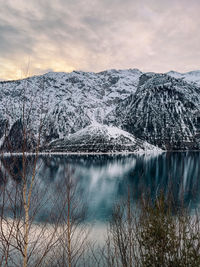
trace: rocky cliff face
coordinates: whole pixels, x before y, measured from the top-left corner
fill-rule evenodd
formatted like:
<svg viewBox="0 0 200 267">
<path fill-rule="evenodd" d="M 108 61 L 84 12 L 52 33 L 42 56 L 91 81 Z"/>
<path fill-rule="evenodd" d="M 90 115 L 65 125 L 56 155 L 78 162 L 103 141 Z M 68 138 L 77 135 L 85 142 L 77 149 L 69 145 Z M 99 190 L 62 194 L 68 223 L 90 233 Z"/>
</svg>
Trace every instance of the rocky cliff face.
<svg viewBox="0 0 200 267">
<path fill-rule="evenodd" d="M 200 90 L 197 86 L 187 83 L 181 79 L 177 79 L 164 74 L 145 74 L 141 76 L 136 93 L 120 103 L 117 108 L 108 115 L 105 120 L 105 123 L 111 123 L 120 127 L 140 138 L 150 143 L 158 146 L 164 149 L 170 150 L 189 149 L 199 149 L 200 111 Z"/>
</svg>

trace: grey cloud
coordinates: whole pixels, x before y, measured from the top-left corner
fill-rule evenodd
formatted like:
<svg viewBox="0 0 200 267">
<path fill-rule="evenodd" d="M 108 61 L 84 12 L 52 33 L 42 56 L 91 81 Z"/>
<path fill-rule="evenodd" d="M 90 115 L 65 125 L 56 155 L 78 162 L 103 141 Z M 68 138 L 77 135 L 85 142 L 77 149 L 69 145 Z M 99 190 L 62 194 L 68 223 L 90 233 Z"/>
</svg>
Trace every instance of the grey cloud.
<svg viewBox="0 0 200 267">
<path fill-rule="evenodd" d="M 32 42 L 28 35 L 27 37 L 27 33 L 22 31 L 24 30 L 20 30 L 10 25 L 6 25 L 0 22 L 0 55 L 5 56 L 14 55 L 12 54 L 16 52 L 14 51 L 25 53 L 29 53 L 33 50 L 31 48 L 32 46 Z"/>
<path fill-rule="evenodd" d="M 1 15 L 0 22 L 0 55 L 1 59 L 17 60 L 18 54 L 31 55 L 38 63 L 49 60 L 53 53 L 59 60 L 64 59 L 72 64 L 79 69 L 97 71 L 108 68 L 115 68 L 136 67 L 147 70 L 158 71 L 163 71 L 172 66 L 178 70 L 186 70 L 188 66 L 192 66 L 196 64 L 200 58 L 198 51 L 198 45 L 200 42 L 199 30 L 200 22 L 199 18 L 200 4 L 199 0 L 186 1 L 172 0 L 163 1 L 157 0 L 60 0 L 53 1 L 48 0 L 29 0 L 31 1 L 20 0 L 20 7 L 16 6 L 16 0 L 9 0 L 2 4 L 0 8 Z M 40 54 L 39 49 L 46 47 L 45 55 Z M 35 68 L 36 72 L 40 73 L 40 69 Z M 187 20 L 184 26 L 184 18 Z"/>
</svg>

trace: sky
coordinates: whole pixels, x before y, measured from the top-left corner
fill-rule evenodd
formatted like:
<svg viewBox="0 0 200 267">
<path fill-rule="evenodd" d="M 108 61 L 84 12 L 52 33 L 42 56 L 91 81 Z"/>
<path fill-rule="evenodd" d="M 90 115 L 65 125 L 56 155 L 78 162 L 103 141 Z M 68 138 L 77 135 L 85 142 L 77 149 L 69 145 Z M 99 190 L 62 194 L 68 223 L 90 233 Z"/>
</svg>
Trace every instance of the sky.
<svg viewBox="0 0 200 267">
<path fill-rule="evenodd" d="M 83 0 L 0 0 L 0 80 L 18 79 L 28 76 L 41 74 L 51 71 L 59 71 L 70 72 L 74 70 L 97 72 L 109 69 L 122 69 L 137 68 L 143 71 L 166 72 L 172 70 L 183 72 L 200 69 L 200 0 Z"/>
</svg>

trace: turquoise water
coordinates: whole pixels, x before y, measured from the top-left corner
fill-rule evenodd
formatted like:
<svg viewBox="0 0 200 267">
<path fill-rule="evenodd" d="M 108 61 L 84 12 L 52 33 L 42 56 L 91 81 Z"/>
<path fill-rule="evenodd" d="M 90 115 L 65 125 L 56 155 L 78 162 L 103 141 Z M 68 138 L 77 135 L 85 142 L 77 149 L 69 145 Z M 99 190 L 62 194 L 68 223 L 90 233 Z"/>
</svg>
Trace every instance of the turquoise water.
<svg viewBox="0 0 200 267">
<path fill-rule="evenodd" d="M 157 155 L 99 155 L 47 156 L 40 156 L 37 162 L 36 175 L 36 185 L 34 191 L 34 196 L 43 199 L 43 204 L 39 210 L 35 220 L 54 220 L 58 214 L 62 207 L 60 195 L 66 196 L 65 191 L 66 185 L 65 180 L 70 178 L 73 182 L 73 186 L 79 206 L 84 205 L 84 217 L 86 221 L 93 222 L 106 222 L 110 217 L 114 203 L 118 201 L 127 199 L 129 189 L 132 201 L 136 203 L 142 194 L 148 194 L 154 199 L 161 189 L 167 195 L 169 192 L 173 194 L 174 200 L 177 205 L 183 201 L 191 209 L 198 208 L 200 201 L 200 152 L 176 152 L 172 153 L 164 153 Z M 15 184 L 20 184 L 21 178 L 22 160 L 19 156 L 1 159 L 1 181 L 6 178 L 7 187 L 11 187 Z M 34 162 L 34 158 L 29 156 L 27 164 L 27 173 L 31 175 Z M 10 214 L 8 208 L 6 213 Z"/>
</svg>

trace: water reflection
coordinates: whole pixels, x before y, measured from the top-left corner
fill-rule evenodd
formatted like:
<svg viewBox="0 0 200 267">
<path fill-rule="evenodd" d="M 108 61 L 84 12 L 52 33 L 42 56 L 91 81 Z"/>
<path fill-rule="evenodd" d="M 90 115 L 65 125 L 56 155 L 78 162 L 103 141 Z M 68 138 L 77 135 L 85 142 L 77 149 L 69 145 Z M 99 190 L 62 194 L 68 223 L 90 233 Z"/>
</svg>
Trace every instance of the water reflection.
<svg viewBox="0 0 200 267">
<path fill-rule="evenodd" d="M 133 201 L 136 201 L 143 194 L 148 192 L 154 199 L 161 188 L 165 194 L 172 192 L 177 204 L 183 200 L 185 204 L 192 209 L 198 207 L 200 200 L 200 178 L 199 180 L 200 169 L 199 165 L 200 159 L 200 152 L 178 152 L 176 153 L 165 153 L 157 155 L 148 156 L 124 155 L 97 155 L 65 156 L 40 156 L 37 165 L 36 179 L 39 185 L 35 193 L 43 196 L 44 203 L 41 207 L 37 220 L 42 220 L 48 217 L 52 219 L 52 205 L 54 205 L 54 218 L 56 215 L 57 208 L 60 204 L 57 198 L 59 195 L 58 186 L 64 183 L 66 168 L 71 172 L 73 178 L 77 185 L 77 192 L 83 203 L 87 203 L 87 220 L 92 221 L 104 221 L 108 219 L 111 213 L 114 201 L 127 198 L 127 188 L 129 188 L 133 196 Z M 0 187 L 5 179 L 8 187 L 16 183 L 20 183 L 22 166 L 22 158 L 18 157 L 1 159 L 0 180 Z M 31 173 L 34 161 L 34 157 L 29 157 L 27 161 L 27 172 Z M 52 198 L 56 200 L 56 205 L 52 203 Z"/>
</svg>

